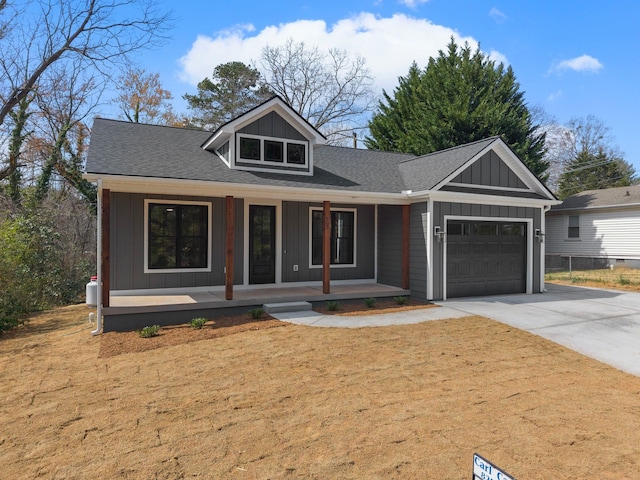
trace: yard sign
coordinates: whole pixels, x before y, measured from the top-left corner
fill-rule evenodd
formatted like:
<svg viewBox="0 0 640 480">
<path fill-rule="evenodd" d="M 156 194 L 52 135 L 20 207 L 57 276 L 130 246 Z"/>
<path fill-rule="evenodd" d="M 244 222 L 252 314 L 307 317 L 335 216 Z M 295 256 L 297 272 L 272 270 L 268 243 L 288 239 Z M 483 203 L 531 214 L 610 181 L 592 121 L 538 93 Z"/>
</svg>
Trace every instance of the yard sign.
<svg viewBox="0 0 640 480">
<path fill-rule="evenodd" d="M 501 470 L 490 462 L 485 459 L 478 454 L 474 454 L 473 459 L 473 475 L 472 480 L 516 480 L 515 478 Z"/>
</svg>

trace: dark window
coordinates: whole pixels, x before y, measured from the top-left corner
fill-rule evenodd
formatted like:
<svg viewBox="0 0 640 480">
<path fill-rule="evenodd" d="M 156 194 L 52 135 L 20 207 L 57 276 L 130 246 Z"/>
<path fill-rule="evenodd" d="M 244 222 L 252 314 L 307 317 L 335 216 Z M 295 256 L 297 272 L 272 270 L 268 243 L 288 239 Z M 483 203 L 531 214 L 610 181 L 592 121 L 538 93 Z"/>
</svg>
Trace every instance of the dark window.
<svg viewBox="0 0 640 480">
<path fill-rule="evenodd" d="M 148 269 L 183 269 L 204 268 L 208 267 L 208 207 L 204 205 L 166 204 L 149 204 L 148 216 Z"/>
<path fill-rule="evenodd" d="M 283 162 L 283 143 L 281 142 L 264 140 L 265 157 L 265 161 L 276 162 Z"/>
<path fill-rule="evenodd" d="M 287 143 L 287 163 L 305 165 L 305 145 L 301 144 L 291 143 Z"/>
<path fill-rule="evenodd" d="M 470 223 L 451 223 L 451 221 L 448 225 L 448 229 L 447 234 L 452 235 L 470 235 Z"/>
<path fill-rule="evenodd" d="M 490 223 L 475 223 L 474 226 L 474 235 L 485 235 L 498 236 L 498 225 Z"/>
<path fill-rule="evenodd" d="M 523 225 L 513 224 L 503 224 L 502 227 L 502 235 L 507 236 L 523 236 L 524 234 L 524 227 Z"/>
<path fill-rule="evenodd" d="M 580 234 L 579 217 L 578 215 L 573 215 L 568 217 L 568 238 L 580 238 Z"/>
<path fill-rule="evenodd" d="M 331 265 L 337 265 L 344 264 L 349 265 L 354 263 L 354 241 L 355 235 L 354 212 L 350 211 L 331 211 Z M 323 211 L 314 210 L 312 213 L 312 265 L 322 265 L 323 261 L 322 236 L 323 228 Z"/>
<path fill-rule="evenodd" d="M 253 160 L 260 160 L 260 140 L 255 138 L 240 137 L 240 158 L 244 159 Z"/>
</svg>

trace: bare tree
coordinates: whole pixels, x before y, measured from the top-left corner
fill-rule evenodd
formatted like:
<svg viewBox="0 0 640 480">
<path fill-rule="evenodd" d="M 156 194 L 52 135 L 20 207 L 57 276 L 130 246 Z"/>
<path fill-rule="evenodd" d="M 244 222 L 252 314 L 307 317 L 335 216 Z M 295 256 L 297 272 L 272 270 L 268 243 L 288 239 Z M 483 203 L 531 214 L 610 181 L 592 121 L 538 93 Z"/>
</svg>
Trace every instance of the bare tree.
<svg viewBox="0 0 640 480">
<path fill-rule="evenodd" d="M 128 66 L 125 72 L 120 76 L 117 87 L 120 94 L 116 99 L 121 111 L 120 117 L 134 123 L 145 123 L 169 125 L 176 125 L 180 122 L 169 101 L 173 99 L 172 93 L 163 88 L 158 73 L 147 73 L 144 69 Z"/>
<path fill-rule="evenodd" d="M 36 98 L 39 114 L 38 130 L 32 141 L 40 145 L 40 150 L 34 149 L 40 157 L 39 173 L 32 198 L 33 204 L 40 205 L 49 191 L 52 179 L 57 175 L 63 179 L 85 197 L 91 204 L 95 204 L 95 188 L 83 179 L 81 173 L 84 162 L 89 132 L 84 121 L 94 109 L 103 85 L 97 82 L 94 76 L 85 74 L 82 68 L 82 61 L 70 64 L 54 66 L 45 74 Z"/>
<path fill-rule="evenodd" d="M 109 65 L 124 59 L 128 54 L 156 42 L 168 26 L 169 16 L 158 12 L 152 0 L 33 0 L 22 6 L 18 16 L 16 8 L 4 4 L 0 14 L 14 18 L 10 26 L 2 31 L 4 36 L 0 41 L 0 125 L 4 123 L 7 116 L 21 101 L 36 89 L 43 74 L 56 63 L 72 59 L 82 59 L 103 72 Z"/>
<path fill-rule="evenodd" d="M 289 40 L 285 45 L 277 47 L 265 47 L 262 52 L 261 62 L 269 88 L 284 99 L 290 106 L 315 127 L 324 133 L 331 143 L 343 143 L 345 138 L 351 139 L 354 131 L 363 128 L 367 121 L 366 115 L 370 110 L 374 101 L 372 90 L 373 79 L 363 57 L 350 58 L 346 51 L 330 48 L 326 53 L 319 50 L 318 47 L 308 48 L 303 42 L 299 43 Z"/>
</svg>

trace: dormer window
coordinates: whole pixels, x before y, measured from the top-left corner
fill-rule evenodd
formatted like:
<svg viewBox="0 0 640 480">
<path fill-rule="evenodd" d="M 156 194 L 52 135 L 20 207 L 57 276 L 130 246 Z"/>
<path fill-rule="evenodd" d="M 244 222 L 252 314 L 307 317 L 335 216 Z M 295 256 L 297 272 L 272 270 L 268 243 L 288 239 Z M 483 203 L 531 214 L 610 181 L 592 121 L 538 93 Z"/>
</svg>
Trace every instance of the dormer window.
<svg viewBox="0 0 640 480">
<path fill-rule="evenodd" d="M 270 164 L 274 165 L 278 164 L 286 167 L 295 168 L 306 168 L 308 163 L 308 152 L 306 142 L 282 138 L 263 137 L 254 135 L 242 134 L 238 134 L 238 148 L 239 156 L 238 161 L 242 163 L 251 164 L 262 165 L 266 167 Z"/>
<path fill-rule="evenodd" d="M 283 175 L 300 175 L 311 176 L 315 173 L 313 167 L 314 146 L 325 144 L 326 138 L 279 97 L 275 96 L 269 100 L 220 127 L 202 144 L 202 148 L 215 154 L 229 169 L 256 172 L 276 173 Z"/>
<path fill-rule="evenodd" d="M 246 160 L 252 160 L 259 161 L 261 158 L 260 150 L 261 150 L 260 144 L 260 140 L 257 138 L 240 137 L 240 158 Z"/>
</svg>

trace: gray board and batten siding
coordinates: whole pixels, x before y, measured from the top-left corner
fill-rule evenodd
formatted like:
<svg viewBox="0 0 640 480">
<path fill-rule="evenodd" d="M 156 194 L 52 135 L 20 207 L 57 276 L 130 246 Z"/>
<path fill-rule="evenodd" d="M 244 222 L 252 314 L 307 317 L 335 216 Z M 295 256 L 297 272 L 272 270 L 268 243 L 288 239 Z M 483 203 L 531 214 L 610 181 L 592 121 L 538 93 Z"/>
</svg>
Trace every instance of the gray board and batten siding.
<svg viewBox="0 0 640 480">
<path fill-rule="evenodd" d="M 270 112 L 253 122 L 237 131 L 236 134 L 244 134 L 279 139 L 294 140 L 300 142 L 304 142 L 307 154 L 310 155 L 309 149 L 310 147 L 308 139 L 302 135 L 299 131 L 285 120 L 276 112 Z M 309 172 L 311 168 L 309 163 L 306 168 L 292 167 L 271 162 L 269 162 L 268 169 L 295 172 L 305 171 Z M 236 158 L 236 165 L 241 166 L 256 167 L 256 164 L 243 162 L 240 158 Z"/>
<path fill-rule="evenodd" d="M 378 205 L 378 229 L 377 282 L 383 284 L 402 288 L 402 206 L 390 205 Z"/>
<path fill-rule="evenodd" d="M 111 246 L 110 257 L 115 260 L 111 262 L 111 287 L 113 291 L 210 286 L 224 286 L 225 243 L 226 221 L 224 198 L 136 194 L 113 192 L 111 196 Z M 144 199 L 150 200 L 211 202 L 211 271 L 204 272 L 144 273 Z M 322 208 L 322 203 L 282 202 L 282 282 L 322 281 L 322 268 L 309 268 L 309 219 L 311 207 Z M 375 207 L 371 205 L 356 205 L 332 204 L 332 208 L 353 208 L 357 210 L 356 245 L 356 267 L 331 267 L 331 280 L 373 279 L 375 275 L 374 246 L 375 226 Z M 234 284 L 243 285 L 244 219 L 244 199 L 235 199 Z M 293 265 L 298 265 L 298 271 L 294 271 Z"/>
<path fill-rule="evenodd" d="M 282 206 L 282 236 L 282 282 L 305 282 L 322 280 L 322 268 L 310 268 L 310 228 L 309 224 L 311 207 L 322 209 L 322 204 L 318 203 L 296 202 L 283 201 Z M 332 203 L 330 208 L 356 208 L 356 241 L 355 250 L 356 258 L 355 267 L 332 266 L 331 270 L 331 280 L 344 280 L 373 279 L 375 275 L 374 248 L 375 228 L 375 207 L 371 205 L 359 205 L 337 204 Z M 299 270 L 294 271 L 295 264 Z"/>
<path fill-rule="evenodd" d="M 238 130 L 238 133 L 256 135 L 275 138 L 281 138 L 300 141 L 309 141 L 297 129 L 283 119 L 280 115 L 275 112 L 270 112 L 257 120 Z"/>
<path fill-rule="evenodd" d="M 110 250 L 111 266 L 111 290 L 124 290 L 153 289 L 207 286 L 223 286 L 225 282 L 224 266 L 225 262 L 225 243 L 226 223 L 225 206 L 226 198 L 204 197 L 153 195 L 111 192 L 111 246 Z M 144 217 L 145 199 L 171 201 L 187 201 L 211 203 L 211 257 L 211 272 L 144 273 Z M 243 220 L 243 199 L 235 199 L 235 220 L 236 224 L 234 248 L 236 252 L 243 252 L 244 237 Z M 242 284 L 243 266 L 243 254 L 235 254 L 234 263 L 234 284 Z"/>
<path fill-rule="evenodd" d="M 410 282 L 411 296 L 415 298 L 430 300 L 427 295 L 427 257 L 428 239 L 432 232 L 429 231 L 427 213 L 427 202 L 413 203 L 410 209 Z"/>
<path fill-rule="evenodd" d="M 527 189 L 527 186 L 522 181 L 504 162 L 492 149 L 485 154 L 457 176 L 450 181 L 452 182 L 472 185 L 491 186 L 496 186 L 508 188 L 518 188 Z"/>
</svg>

